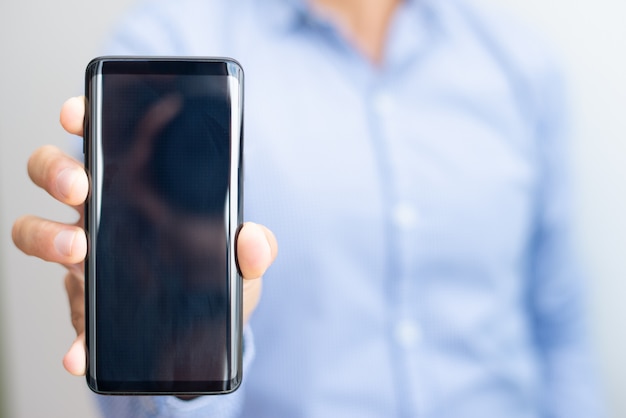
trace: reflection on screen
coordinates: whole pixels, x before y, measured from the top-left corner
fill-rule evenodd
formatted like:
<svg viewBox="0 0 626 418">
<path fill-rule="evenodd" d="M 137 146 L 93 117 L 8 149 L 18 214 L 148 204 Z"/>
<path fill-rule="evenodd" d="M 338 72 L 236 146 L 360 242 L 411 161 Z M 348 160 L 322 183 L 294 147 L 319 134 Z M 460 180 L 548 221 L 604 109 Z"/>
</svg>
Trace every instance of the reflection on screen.
<svg viewBox="0 0 626 418">
<path fill-rule="evenodd" d="M 147 391 L 153 387 L 162 390 L 181 388 L 175 382 L 216 381 L 226 380 L 229 360 L 228 259 L 227 236 L 229 179 L 230 125 L 231 119 L 227 76 L 107 74 L 102 78 L 102 166 L 100 216 L 96 245 L 96 333 L 98 378 L 122 390 L 141 383 Z"/>
</svg>

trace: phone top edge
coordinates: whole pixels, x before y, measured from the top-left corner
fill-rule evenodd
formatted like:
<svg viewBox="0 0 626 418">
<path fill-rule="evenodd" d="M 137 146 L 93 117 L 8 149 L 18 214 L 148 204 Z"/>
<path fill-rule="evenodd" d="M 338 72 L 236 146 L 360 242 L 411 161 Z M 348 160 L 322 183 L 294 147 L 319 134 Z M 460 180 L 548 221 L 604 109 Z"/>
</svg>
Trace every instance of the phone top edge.
<svg viewBox="0 0 626 418">
<path fill-rule="evenodd" d="M 225 56 L 189 56 L 183 55 L 179 56 L 175 55 L 103 55 L 92 58 L 91 62 L 108 60 L 109 61 L 195 61 L 218 62 L 233 62 L 240 66 L 242 65 L 234 58 Z"/>
<path fill-rule="evenodd" d="M 170 63 L 191 64 L 225 65 L 228 70 L 228 75 L 232 75 L 239 79 L 243 79 L 243 67 L 240 62 L 233 58 L 220 56 L 172 56 L 124 55 L 104 55 L 93 58 L 88 64 L 86 68 L 86 73 L 89 77 L 103 72 L 103 65 L 110 64 L 123 64 L 127 63 L 148 64 Z"/>
</svg>

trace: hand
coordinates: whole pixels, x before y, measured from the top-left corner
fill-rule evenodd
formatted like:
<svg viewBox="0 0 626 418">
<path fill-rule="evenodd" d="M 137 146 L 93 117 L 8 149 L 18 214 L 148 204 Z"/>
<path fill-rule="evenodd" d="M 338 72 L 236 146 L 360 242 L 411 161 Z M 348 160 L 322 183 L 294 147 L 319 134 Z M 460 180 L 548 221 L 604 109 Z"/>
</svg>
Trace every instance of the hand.
<svg viewBox="0 0 626 418">
<path fill-rule="evenodd" d="M 74 375 L 84 375 L 86 366 L 84 311 L 84 260 L 87 249 L 87 238 L 82 228 L 83 205 L 88 193 L 89 187 L 88 179 L 82 164 L 52 146 L 44 146 L 33 153 L 28 163 L 28 173 L 33 182 L 44 189 L 55 199 L 76 209 L 81 216 L 77 224 L 69 225 L 28 215 L 22 216 L 13 225 L 12 235 L 15 245 L 26 254 L 63 265 L 69 270 L 64 279 L 70 306 L 72 323 L 78 336 L 64 357 L 63 364 L 67 371 Z M 271 231 L 265 227 L 254 223 L 245 223 L 239 234 L 237 244 L 237 253 L 238 263 L 244 278 L 243 297 L 244 322 L 247 321 L 257 305 L 261 294 L 262 276 L 277 255 L 277 242 Z M 81 136 L 85 109 L 83 98 L 71 98 L 63 105 L 60 117 L 61 124 L 67 132 Z"/>
</svg>

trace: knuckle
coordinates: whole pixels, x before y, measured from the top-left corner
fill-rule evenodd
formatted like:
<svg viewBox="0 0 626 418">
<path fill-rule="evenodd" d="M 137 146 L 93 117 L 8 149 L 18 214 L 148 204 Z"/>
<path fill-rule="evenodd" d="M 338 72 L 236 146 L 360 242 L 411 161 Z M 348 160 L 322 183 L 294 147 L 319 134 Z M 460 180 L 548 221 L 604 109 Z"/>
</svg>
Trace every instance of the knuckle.
<svg viewBox="0 0 626 418">
<path fill-rule="evenodd" d="M 81 333 L 83 328 L 84 328 L 84 316 L 82 312 L 77 312 L 77 311 L 73 309 L 71 313 L 71 322 L 77 333 Z"/>
</svg>

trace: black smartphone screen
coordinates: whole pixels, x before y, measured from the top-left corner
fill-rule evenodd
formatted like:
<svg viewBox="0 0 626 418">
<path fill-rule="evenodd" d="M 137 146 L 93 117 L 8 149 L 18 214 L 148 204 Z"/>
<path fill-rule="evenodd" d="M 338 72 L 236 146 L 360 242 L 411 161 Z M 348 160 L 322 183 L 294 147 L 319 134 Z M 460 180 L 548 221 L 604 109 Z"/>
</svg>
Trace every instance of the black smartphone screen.
<svg viewBox="0 0 626 418">
<path fill-rule="evenodd" d="M 86 204 L 85 225 L 89 240 L 89 252 L 86 262 L 86 321 L 88 362 L 87 379 L 90 387 L 98 393 L 141 393 L 193 394 L 230 392 L 239 385 L 241 377 L 241 281 L 235 261 L 235 240 L 242 218 L 242 134 L 243 74 L 239 64 L 228 59 L 138 58 L 111 58 L 92 60 L 86 71 L 85 165 L 91 180 L 90 195 Z"/>
</svg>

